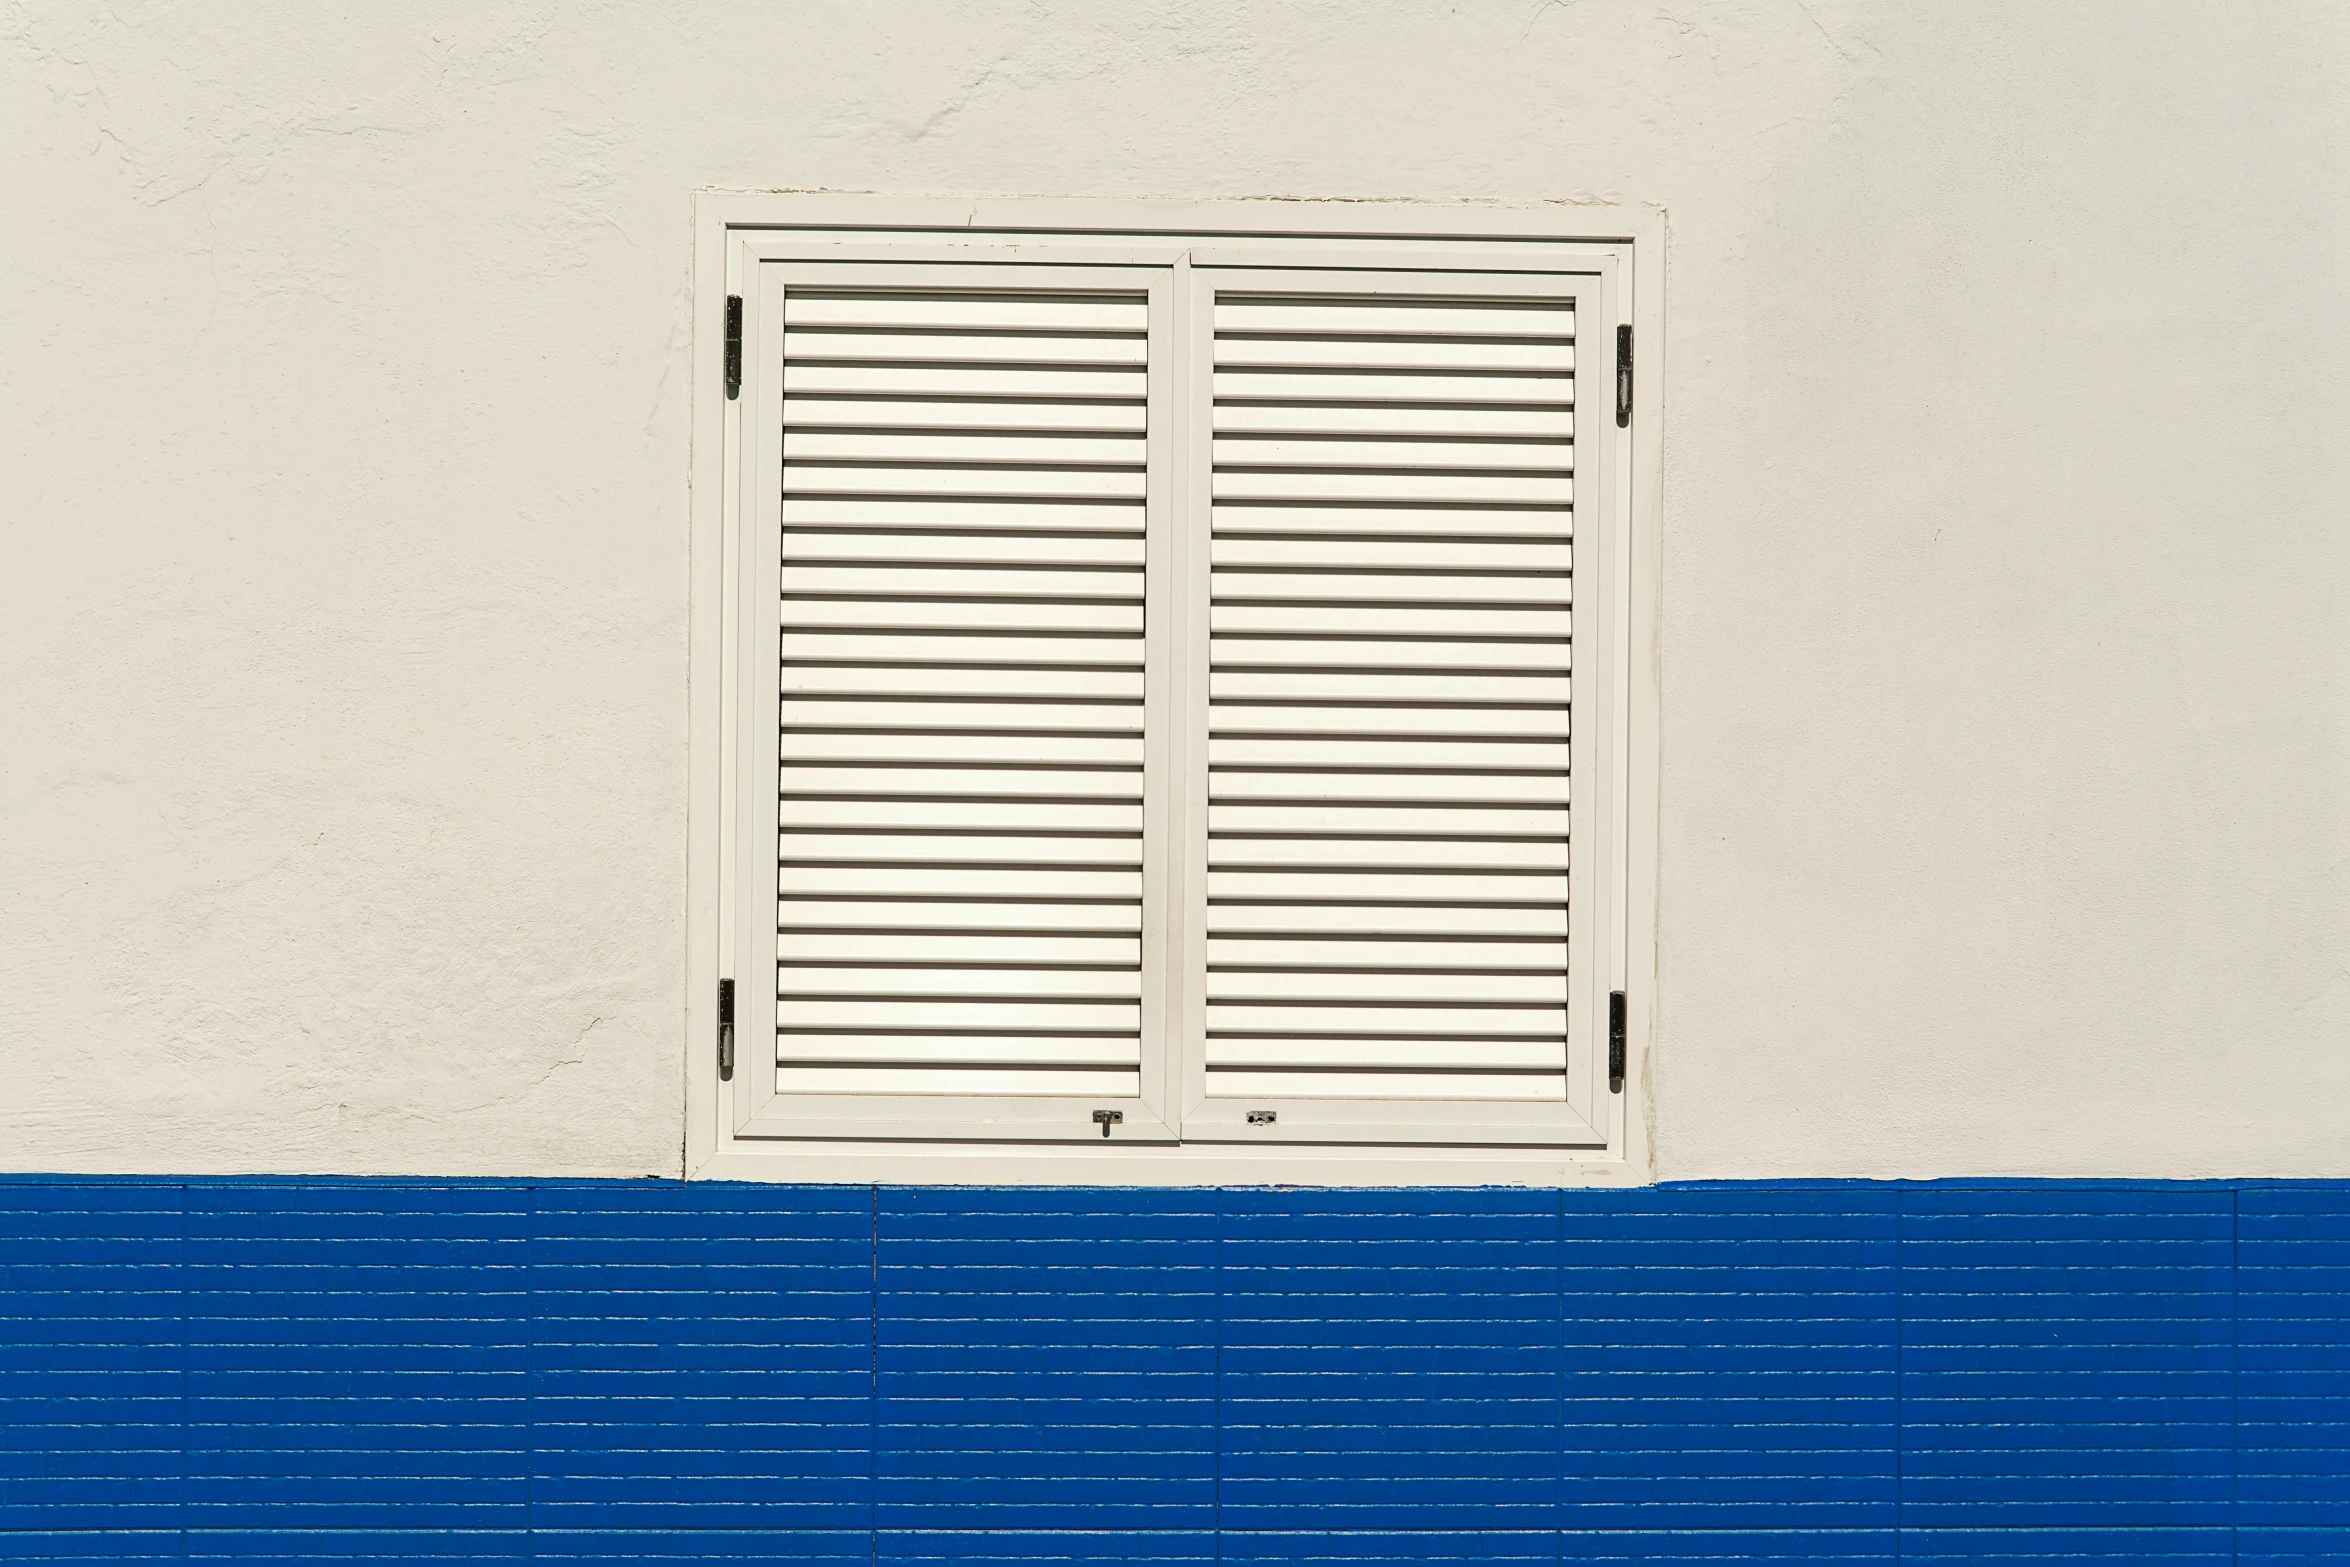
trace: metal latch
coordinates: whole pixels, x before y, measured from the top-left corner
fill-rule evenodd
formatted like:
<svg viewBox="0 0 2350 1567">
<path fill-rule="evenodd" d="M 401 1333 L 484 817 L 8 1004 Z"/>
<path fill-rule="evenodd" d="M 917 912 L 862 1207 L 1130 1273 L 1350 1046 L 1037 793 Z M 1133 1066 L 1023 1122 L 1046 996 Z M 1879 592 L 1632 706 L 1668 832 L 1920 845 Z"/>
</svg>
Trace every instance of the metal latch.
<svg viewBox="0 0 2350 1567">
<path fill-rule="evenodd" d="M 1253 1110 L 1246 1113 L 1246 1120 L 1249 1125 L 1256 1126 L 1274 1125 L 1277 1121 L 1277 1112 L 1270 1110 Z"/>
<path fill-rule="evenodd" d="M 1101 1127 L 1103 1139 L 1109 1138 L 1112 1126 L 1123 1122 L 1123 1112 L 1118 1110 L 1098 1109 L 1092 1112 L 1092 1120 Z"/>
</svg>

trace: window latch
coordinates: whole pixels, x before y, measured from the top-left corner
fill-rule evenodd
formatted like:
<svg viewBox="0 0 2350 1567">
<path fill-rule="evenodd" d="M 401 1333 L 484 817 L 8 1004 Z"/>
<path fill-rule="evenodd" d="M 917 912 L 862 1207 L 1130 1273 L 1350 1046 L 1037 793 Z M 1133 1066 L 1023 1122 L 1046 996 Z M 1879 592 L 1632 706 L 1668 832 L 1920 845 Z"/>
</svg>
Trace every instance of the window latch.
<svg viewBox="0 0 2350 1567">
<path fill-rule="evenodd" d="M 1097 1109 L 1092 1112 L 1092 1121 L 1101 1127 L 1102 1135 L 1105 1140 L 1110 1137 L 1112 1126 L 1123 1122 L 1123 1111 L 1107 1109 Z"/>
<path fill-rule="evenodd" d="M 731 1081 L 734 1069 L 735 1043 L 734 1006 L 735 982 L 732 978 L 721 978 L 718 982 L 718 1058 L 719 1074 L 722 1081 Z"/>
<path fill-rule="evenodd" d="M 1626 996 L 1624 991 L 1612 991 L 1609 1000 L 1609 1068 L 1610 1092 L 1620 1094 L 1623 1090 L 1626 1073 Z"/>
</svg>

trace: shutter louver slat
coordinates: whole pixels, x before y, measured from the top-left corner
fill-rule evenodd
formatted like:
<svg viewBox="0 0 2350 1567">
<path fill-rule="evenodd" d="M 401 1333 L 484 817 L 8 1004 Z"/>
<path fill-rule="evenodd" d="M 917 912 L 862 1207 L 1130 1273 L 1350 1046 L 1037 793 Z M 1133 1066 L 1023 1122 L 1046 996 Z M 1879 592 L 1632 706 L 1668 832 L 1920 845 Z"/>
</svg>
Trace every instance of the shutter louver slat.
<svg viewBox="0 0 2350 1567">
<path fill-rule="evenodd" d="M 1140 1079 L 1147 305 L 1140 294 L 797 288 L 784 299 L 777 1091 L 796 1094 L 1134 1096 Z"/>
<path fill-rule="evenodd" d="M 1225 294 L 1213 306 L 1211 565 L 1209 628 L 1206 1081 L 1210 1097 L 1564 1103 L 1566 1094 L 1569 684 L 1571 680 L 1574 318 L 1573 301 Z"/>
</svg>

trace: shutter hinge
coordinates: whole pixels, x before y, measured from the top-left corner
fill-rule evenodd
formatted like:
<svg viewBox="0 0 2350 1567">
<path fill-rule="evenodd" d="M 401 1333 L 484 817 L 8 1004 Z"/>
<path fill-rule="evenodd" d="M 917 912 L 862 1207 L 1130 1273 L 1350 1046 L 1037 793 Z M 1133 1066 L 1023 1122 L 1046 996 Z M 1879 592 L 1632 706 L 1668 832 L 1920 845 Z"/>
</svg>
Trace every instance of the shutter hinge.
<svg viewBox="0 0 2350 1567">
<path fill-rule="evenodd" d="M 735 980 L 722 977 L 718 982 L 718 1056 L 719 1074 L 722 1081 L 730 1081 L 734 1072 L 735 1042 L 734 1006 Z"/>
<path fill-rule="evenodd" d="M 728 295 L 726 304 L 725 367 L 726 397 L 735 401 L 739 396 L 742 374 L 742 339 L 743 301 L 740 295 Z"/>
<path fill-rule="evenodd" d="M 1617 327 L 1616 397 L 1615 422 L 1620 429 L 1628 427 L 1631 415 L 1633 392 L 1633 327 L 1627 323 Z"/>
<path fill-rule="evenodd" d="M 1609 1000 L 1609 1068 L 1610 1092 L 1620 1094 L 1623 1090 L 1626 1072 L 1626 996 L 1624 991 L 1612 991 Z"/>
</svg>

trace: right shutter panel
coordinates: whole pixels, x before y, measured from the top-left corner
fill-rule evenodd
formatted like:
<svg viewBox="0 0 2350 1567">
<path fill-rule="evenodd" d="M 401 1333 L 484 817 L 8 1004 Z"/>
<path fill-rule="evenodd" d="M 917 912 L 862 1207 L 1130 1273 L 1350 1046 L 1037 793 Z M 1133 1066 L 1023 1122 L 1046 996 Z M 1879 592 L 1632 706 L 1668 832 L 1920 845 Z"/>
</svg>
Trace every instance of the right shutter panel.
<svg viewBox="0 0 2350 1567">
<path fill-rule="evenodd" d="M 1537 1110 L 1567 1100 L 1569 771 L 1576 309 L 1572 298 L 1412 297 L 1222 291 L 1214 293 L 1205 1074 L 1209 1098 L 1506 1102 Z"/>
</svg>

